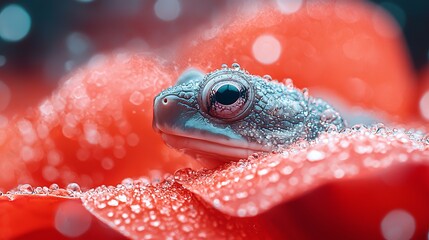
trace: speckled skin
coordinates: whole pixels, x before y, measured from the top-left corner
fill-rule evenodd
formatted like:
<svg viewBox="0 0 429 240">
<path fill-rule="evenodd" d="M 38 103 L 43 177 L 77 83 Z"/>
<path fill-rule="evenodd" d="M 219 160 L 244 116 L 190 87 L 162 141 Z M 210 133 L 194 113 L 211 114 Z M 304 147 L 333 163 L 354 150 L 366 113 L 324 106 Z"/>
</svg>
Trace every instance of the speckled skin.
<svg viewBox="0 0 429 240">
<path fill-rule="evenodd" d="M 153 124 L 155 129 L 162 132 L 193 138 L 206 139 L 213 142 L 217 141 L 234 146 L 242 146 L 251 148 L 255 151 L 274 151 L 302 139 L 310 140 L 315 138 L 322 132 L 329 128 L 340 129 L 345 127 L 344 121 L 341 117 L 332 107 L 322 100 L 310 97 L 304 92 L 292 86 L 268 80 L 262 77 L 253 75 L 239 68 L 223 68 L 202 76 L 195 70 L 184 73 L 179 79 L 176 85 L 169 88 L 160 93 L 154 100 L 154 117 Z M 223 120 L 209 115 L 205 110 L 202 103 L 205 99 L 202 99 L 204 88 L 210 81 L 216 81 L 220 78 L 229 78 L 240 77 L 248 82 L 250 87 L 247 101 L 251 101 L 247 111 L 238 120 Z M 163 106 L 162 102 L 165 97 L 171 106 Z"/>
</svg>

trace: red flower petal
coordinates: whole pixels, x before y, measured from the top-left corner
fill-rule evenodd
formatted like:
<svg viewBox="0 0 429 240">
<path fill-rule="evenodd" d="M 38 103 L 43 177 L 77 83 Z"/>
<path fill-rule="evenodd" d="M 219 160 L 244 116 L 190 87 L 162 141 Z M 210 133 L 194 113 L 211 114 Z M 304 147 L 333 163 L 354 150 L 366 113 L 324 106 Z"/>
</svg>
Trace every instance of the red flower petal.
<svg viewBox="0 0 429 240">
<path fill-rule="evenodd" d="M 82 206 L 82 202 L 79 198 L 80 193 L 67 189 L 61 189 L 54 185 L 50 188 L 44 187 L 39 187 L 33 190 L 31 186 L 27 184 L 21 185 L 19 189 L 0 196 L 0 223 L 2 227 L 0 234 L 0 239 L 43 239 L 52 238 L 59 239 L 80 237 L 85 238 L 121 239 L 122 236 L 111 230 L 103 223 L 93 216 Z"/>
<path fill-rule="evenodd" d="M 350 103 L 404 117 L 409 115 L 413 98 L 414 78 L 409 60 L 404 48 L 399 29 L 393 23 L 385 12 L 363 1 L 317 1 L 305 1 L 299 10 L 291 14 L 282 13 L 281 7 L 271 7 L 267 4 L 255 10 L 233 10 L 228 14 L 220 16 L 213 26 L 204 26 L 203 30 L 190 35 L 190 46 L 184 49 L 181 65 L 196 67 L 206 70 L 212 70 L 226 63 L 237 62 L 253 74 L 263 75 L 268 74 L 277 79 L 282 80 L 290 76 L 299 87 L 307 87 L 313 92 L 329 92 L 323 97 L 330 98 L 339 97 Z"/>
<path fill-rule="evenodd" d="M 298 216 L 300 220 L 317 218 L 317 223 L 330 222 L 340 219 L 339 223 L 345 226 L 344 231 L 338 230 L 335 225 L 324 226 L 326 236 L 343 236 L 364 229 L 371 229 L 361 235 L 369 237 L 378 235 L 378 227 L 383 215 L 394 208 L 404 207 L 411 212 L 416 222 L 418 234 L 422 234 L 426 230 L 429 220 L 429 144 L 426 137 L 423 141 L 421 132 L 409 136 L 400 130 L 392 130 L 382 127 L 371 129 L 360 129 L 339 134 L 335 133 L 324 134 L 314 143 L 301 142 L 282 153 L 258 157 L 253 156 L 246 160 L 231 163 L 220 169 L 195 172 L 189 169 L 182 170 L 176 173 L 176 179 L 187 189 L 200 196 L 219 210 L 229 215 L 243 217 L 258 215 L 272 209 L 280 204 L 295 199 L 296 212 L 304 211 L 306 218 Z M 310 197 L 298 197 L 328 183 L 332 184 L 331 188 L 323 193 L 312 193 Z M 364 219 L 353 232 L 350 228 L 356 223 L 355 219 Z M 297 220 L 295 216 L 289 216 L 285 213 L 281 219 L 290 218 Z M 311 224 L 300 223 L 305 227 L 312 229 Z M 345 179 L 360 180 L 357 182 L 345 182 Z M 313 213 L 305 209 L 310 203 Z M 406 174 L 412 170 L 415 176 Z M 279 224 L 283 228 L 288 227 L 283 224 Z M 369 212 L 361 212 L 366 208 Z M 415 169 L 409 167 L 417 165 Z M 351 186 L 348 190 L 345 186 Z"/>
<path fill-rule="evenodd" d="M 95 56 L 84 69 L 78 71 L 66 80 L 60 89 L 34 109 L 30 109 L 25 117 L 11 120 L 0 118 L 0 168 L 4 174 L 0 175 L 0 185 L 3 190 L 13 187 L 20 183 L 29 183 L 35 185 L 48 185 L 53 182 L 65 185 L 71 182 L 76 182 L 85 187 L 116 183 L 126 177 L 146 175 L 158 175 L 163 172 L 172 172 L 183 166 L 195 165 L 194 161 L 187 161 L 188 157 L 179 158 L 180 154 L 165 145 L 158 134 L 152 130 L 152 104 L 154 95 L 171 84 L 177 76 L 172 69 L 163 66 L 159 61 L 138 55 L 123 52 L 109 56 Z"/>
<path fill-rule="evenodd" d="M 239 239 L 254 238 L 261 238 L 267 234 L 256 219 L 242 219 L 225 215 L 218 211 L 178 184 L 172 179 L 168 179 L 156 185 L 149 185 L 146 179 L 133 181 L 128 179 L 116 187 L 108 187 L 102 186 L 84 193 L 83 201 L 86 208 L 96 216 L 126 236 L 138 239 L 185 237 L 190 239 L 201 238 L 235 238 Z"/>
</svg>

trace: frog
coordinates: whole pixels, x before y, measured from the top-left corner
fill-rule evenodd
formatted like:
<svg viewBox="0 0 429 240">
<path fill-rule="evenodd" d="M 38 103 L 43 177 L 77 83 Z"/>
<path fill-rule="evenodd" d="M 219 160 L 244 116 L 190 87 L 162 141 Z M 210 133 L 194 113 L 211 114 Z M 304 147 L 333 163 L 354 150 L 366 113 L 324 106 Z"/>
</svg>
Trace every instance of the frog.
<svg viewBox="0 0 429 240">
<path fill-rule="evenodd" d="M 271 79 L 268 75 L 262 76 L 252 74 L 234 63 L 231 67 L 225 65 L 206 74 L 195 68 L 188 69 L 179 76 L 175 84 L 159 93 L 153 100 L 153 129 L 160 134 L 163 140 L 167 145 L 194 157 L 206 166 L 215 166 L 221 163 L 245 159 L 254 154 L 280 151 L 301 140 L 314 141 L 321 133 L 334 130 L 339 131 L 346 127 L 346 123 L 338 111 L 322 99 L 309 96 L 308 90 L 295 87 L 289 78 L 285 83 Z"/>
</svg>

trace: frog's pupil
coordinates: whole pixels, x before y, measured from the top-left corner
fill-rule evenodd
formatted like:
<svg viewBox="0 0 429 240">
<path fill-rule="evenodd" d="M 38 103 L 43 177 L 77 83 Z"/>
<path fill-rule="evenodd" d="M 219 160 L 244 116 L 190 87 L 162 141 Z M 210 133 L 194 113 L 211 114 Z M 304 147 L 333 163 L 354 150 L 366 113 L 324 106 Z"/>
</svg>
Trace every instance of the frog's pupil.
<svg viewBox="0 0 429 240">
<path fill-rule="evenodd" d="M 235 103 L 240 96 L 240 92 L 238 88 L 235 86 L 230 84 L 226 84 L 217 89 L 217 90 L 215 94 L 215 98 L 218 103 L 225 105 L 229 105 Z"/>
</svg>

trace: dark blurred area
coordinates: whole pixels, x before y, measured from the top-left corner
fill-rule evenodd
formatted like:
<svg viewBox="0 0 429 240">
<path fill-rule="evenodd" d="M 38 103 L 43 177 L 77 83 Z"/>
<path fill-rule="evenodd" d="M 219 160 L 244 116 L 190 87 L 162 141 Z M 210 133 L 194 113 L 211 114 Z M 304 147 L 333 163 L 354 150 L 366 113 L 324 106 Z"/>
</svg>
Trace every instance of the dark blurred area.
<svg viewBox="0 0 429 240">
<path fill-rule="evenodd" d="M 18 77 L 16 81 L 42 81 L 48 84 L 54 83 L 67 73 L 86 61 L 95 54 L 122 47 L 130 47 L 146 49 L 157 49 L 170 43 L 221 12 L 232 4 L 239 4 L 245 1 L 236 1 L 214 0 L 207 1 L 193 0 L 128 0 L 124 1 L 116 0 L 66 0 L 62 1 L 50 0 L 20 0 L 16 1 L 4 0 L 0 4 L 0 77 L 3 72 L 25 76 Z M 402 29 L 415 69 L 419 70 L 428 62 L 429 54 L 429 0 L 393 0 L 381 1 L 374 1 L 393 15 Z"/>
</svg>

